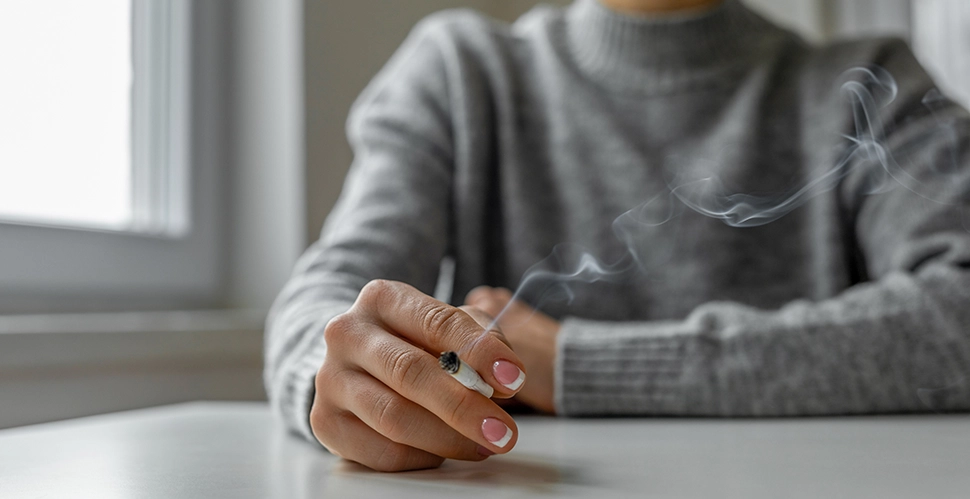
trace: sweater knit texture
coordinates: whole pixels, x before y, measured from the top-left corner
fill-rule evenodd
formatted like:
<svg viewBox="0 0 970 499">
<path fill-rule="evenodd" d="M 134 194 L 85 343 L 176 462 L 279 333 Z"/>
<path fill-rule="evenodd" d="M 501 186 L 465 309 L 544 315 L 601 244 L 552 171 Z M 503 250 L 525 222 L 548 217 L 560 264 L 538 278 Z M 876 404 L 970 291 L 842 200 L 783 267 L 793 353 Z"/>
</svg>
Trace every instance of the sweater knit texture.
<svg viewBox="0 0 970 499">
<path fill-rule="evenodd" d="M 441 12 L 422 21 L 354 105 L 346 129 L 356 156 L 339 202 L 277 301 L 268 320 L 265 381 L 273 406 L 291 428 L 312 439 L 308 418 L 316 373 L 327 355 L 323 332 L 330 318 L 347 310 L 367 282 L 376 278 L 404 281 L 431 295 L 444 261 L 454 262 L 448 302 L 459 305 L 476 285 L 522 288 L 522 299 L 562 322 L 555 368 L 555 405 L 561 415 L 784 416 L 970 410 L 970 115 L 938 92 L 904 42 L 887 38 L 814 46 L 763 19 L 735 0 L 699 14 L 657 18 L 623 16 L 592 0 L 578 0 L 567 8 L 538 7 L 510 26 L 467 10 Z"/>
</svg>

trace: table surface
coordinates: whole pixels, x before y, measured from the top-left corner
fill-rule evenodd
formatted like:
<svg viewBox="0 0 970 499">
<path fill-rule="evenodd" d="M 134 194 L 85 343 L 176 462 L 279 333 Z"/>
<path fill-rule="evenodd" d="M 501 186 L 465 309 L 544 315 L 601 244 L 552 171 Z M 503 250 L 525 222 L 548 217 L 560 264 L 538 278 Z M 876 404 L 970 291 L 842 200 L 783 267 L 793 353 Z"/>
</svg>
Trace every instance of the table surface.
<svg viewBox="0 0 970 499">
<path fill-rule="evenodd" d="M 170 498 L 477 497 L 549 497 L 732 498 L 970 498 L 970 415 L 747 420 L 684 419 L 562 419 L 530 416 L 517 418 L 521 435 L 514 451 L 479 463 L 448 461 L 439 469 L 390 474 L 378 473 L 331 456 L 322 449 L 285 433 L 263 403 L 192 403 L 0 431 L 0 498 L 70 497 L 75 498 Z"/>
</svg>

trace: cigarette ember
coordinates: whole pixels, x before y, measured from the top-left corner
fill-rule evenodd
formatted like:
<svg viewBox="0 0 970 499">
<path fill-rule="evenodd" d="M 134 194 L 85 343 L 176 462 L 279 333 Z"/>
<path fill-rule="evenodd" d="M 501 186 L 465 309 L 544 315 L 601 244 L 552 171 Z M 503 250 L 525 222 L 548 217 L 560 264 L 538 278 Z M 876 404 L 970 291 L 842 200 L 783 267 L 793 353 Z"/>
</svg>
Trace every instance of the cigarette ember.
<svg viewBox="0 0 970 499">
<path fill-rule="evenodd" d="M 447 351 L 442 353 L 439 357 L 439 366 L 466 387 L 476 391 L 489 398 L 493 395 L 494 391 L 492 387 L 486 383 L 476 371 L 461 360 L 455 352 L 451 351 Z"/>
<path fill-rule="evenodd" d="M 451 351 L 441 353 L 439 360 L 439 366 L 447 372 L 453 375 L 459 370 L 460 364 L 460 360 L 455 352 Z"/>
</svg>

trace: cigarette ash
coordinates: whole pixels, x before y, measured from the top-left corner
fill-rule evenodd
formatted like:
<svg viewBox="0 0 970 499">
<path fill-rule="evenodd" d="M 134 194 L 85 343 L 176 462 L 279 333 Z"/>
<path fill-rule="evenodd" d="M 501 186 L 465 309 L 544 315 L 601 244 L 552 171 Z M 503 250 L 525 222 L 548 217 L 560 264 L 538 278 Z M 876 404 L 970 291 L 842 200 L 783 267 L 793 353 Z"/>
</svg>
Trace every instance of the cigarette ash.
<svg viewBox="0 0 970 499">
<path fill-rule="evenodd" d="M 442 353 L 439 357 L 439 364 L 441 368 L 450 374 L 454 374 L 458 372 L 460 365 L 460 361 L 456 352 L 452 351 L 448 351 Z"/>
</svg>

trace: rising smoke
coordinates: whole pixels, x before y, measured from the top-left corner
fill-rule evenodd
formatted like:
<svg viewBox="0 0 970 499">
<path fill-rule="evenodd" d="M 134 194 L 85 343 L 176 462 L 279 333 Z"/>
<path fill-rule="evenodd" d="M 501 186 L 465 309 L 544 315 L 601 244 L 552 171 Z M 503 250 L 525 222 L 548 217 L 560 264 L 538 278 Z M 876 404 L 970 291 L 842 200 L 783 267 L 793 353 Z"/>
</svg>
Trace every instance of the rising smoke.
<svg viewBox="0 0 970 499">
<path fill-rule="evenodd" d="M 897 98 L 898 89 L 895 79 L 881 67 L 858 67 L 844 73 L 841 91 L 851 108 L 854 121 L 854 135 L 844 135 L 846 148 L 831 169 L 786 192 L 771 195 L 730 192 L 718 177 L 691 178 L 675 175 L 668 179 L 666 191 L 619 216 L 612 224 L 614 235 L 625 245 L 627 253 L 613 263 L 603 262 L 581 247 L 568 243 L 558 245 L 550 256 L 526 270 L 513 296 L 513 300 L 528 296 L 536 310 L 549 301 L 573 301 L 575 287 L 601 281 L 617 281 L 634 271 L 647 273 L 648 269 L 639 249 L 644 229 L 669 223 L 688 210 L 718 220 L 731 227 L 742 228 L 762 226 L 779 220 L 817 196 L 837 188 L 847 175 L 859 168 L 866 168 L 865 194 L 875 195 L 902 187 L 932 202 L 944 203 L 953 197 L 939 191 L 938 183 L 931 188 L 900 164 L 910 164 L 921 143 L 931 134 L 936 141 L 944 138 L 950 142 L 953 156 L 931 160 L 937 174 L 955 173 L 959 167 L 955 154 L 960 132 L 951 119 L 938 116 L 936 126 L 891 145 L 887 143 L 887 129 L 895 123 L 884 123 L 879 112 Z M 949 101 L 935 89 L 923 98 L 923 105 L 932 112 Z M 495 317 L 486 331 L 494 328 L 508 310 L 508 306 Z M 686 171 L 670 167 L 669 171 Z"/>
</svg>

